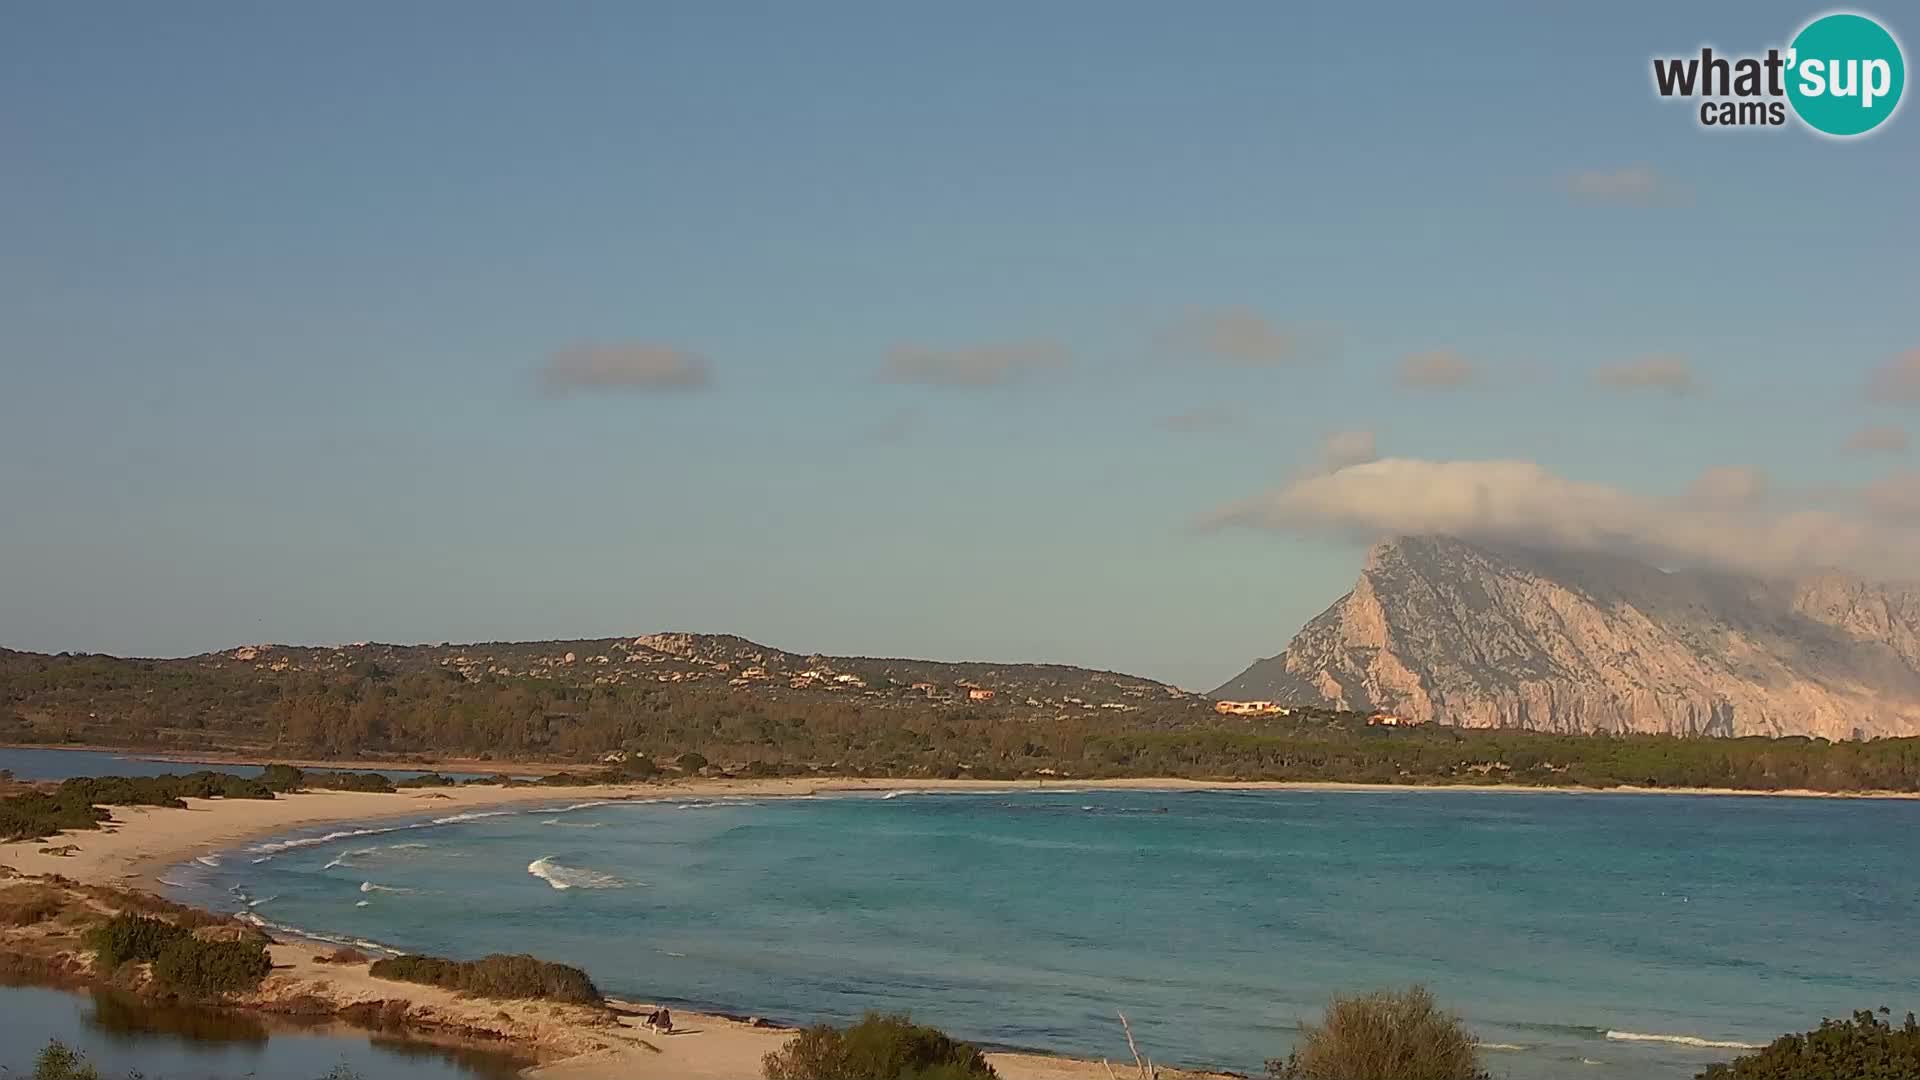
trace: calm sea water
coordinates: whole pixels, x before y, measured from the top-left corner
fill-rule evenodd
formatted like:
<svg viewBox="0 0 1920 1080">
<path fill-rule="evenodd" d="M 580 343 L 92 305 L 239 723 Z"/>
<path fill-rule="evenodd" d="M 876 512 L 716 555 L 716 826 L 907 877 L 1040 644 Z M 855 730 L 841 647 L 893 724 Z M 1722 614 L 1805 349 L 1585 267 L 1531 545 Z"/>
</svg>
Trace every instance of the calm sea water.
<svg viewBox="0 0 1920 1080">
<path fill-rule="evenodd" d="M 1920 1009 L 1920 802 L 1764 798 L 1447 792 L 1193 793 L 1054 792 L 601 804 L 369 828 L 358 835 L 298 836 L 187 864 L 168 879 L 190 898 L 343 939 L 460 956 L 520 950 L 585 966 L 606 990 L 791 1020 L 847 1020 L 869 1009 L 905 1010 L 975 1041 L 1090 1055 L 1125 1052 L 1113 1013 L 1124 1009 L 1155 1059 L 1257 1072 L 1333 994 L 1424 983 L 1488 1041 L 1494 1074 L 1523 1080 L 1684 1078 L 1748 1045 L 1866 1006 Z"/>
<path fill-rule="evenodd" d="M 202 1009 L 150 1006 L 113 993 L 77 994 L 39 988 L 0 986 L 0 1077 L 29 1076 L 37 1053 L 53 1038 L 82 1051 L 104 1077 L 124 1077 L 136 1071 L 149 1080 L 316 1080 L 343 1063 L 364 1080 L 511 1080 L 518 1066 L 501 1056 L 320 1029 L 298 1030 L 283 1022 L 270 1028 L 257 1018 Z"/>
</svg>

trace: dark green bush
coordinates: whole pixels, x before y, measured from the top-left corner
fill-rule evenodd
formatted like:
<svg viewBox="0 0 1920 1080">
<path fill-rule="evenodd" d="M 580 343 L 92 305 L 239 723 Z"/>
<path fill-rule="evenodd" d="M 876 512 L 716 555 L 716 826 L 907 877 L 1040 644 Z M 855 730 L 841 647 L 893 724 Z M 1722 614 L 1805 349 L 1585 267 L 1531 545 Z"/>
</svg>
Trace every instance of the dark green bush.
<svg viewBox="0 0 1920 1080">
<path fill-rule="evenodd" d="M 1403 993 L 1383 992 L 1356 998 L 1338 998 L 1328 1007 L 1321 1025 L 1304 1025 L 1296 1050 L 1286 1059 L 1269 1060 L 1266 1071 L 1276 1080 L 1487 1080 L 1489 1074 L 1479 1065 L 1477 1041 L 1454 1016 L 1439 1010 L 1430 992 L 1417 986 Z"/>
<path fill-rule="evenodd" d="M 842 1031 L 823 1025 L 806 1028 L 762 1061 L 765 1080 L 995 1080 L 996 1074 L 977 1047 L 953 1039 L 934 1028 L 912 1024 L 909 1016 L 869 1013 L 862 1021 Z"/>
<path fill-rule="evenodd" d="M 393 782 L 383 774 L 375 772 L 317 772 L 306 775 L 305 785 L 311 789 L 355 791 L 389 793 L 395 790 Z"/>
<path fill-rule="evenodd" d="M 127 962 L 154 962 L 167 947 L 190 936 L 188 931 L 165 920 L 123 912 L 87 933 L 86 944 L 95 953 L 97 969 L 103 973 L 110 972 Z"/>
<path fill-rule="evenodd" d="M 394 782 L 394 786 L 398 788 L 419 788 L 456 786 L 457 781 L 435 772 L 428 772 L 416 776 L 401 779 Z"/>
<path fill-rule="evenodd" d="M 286 764 L 275 763 L 265 766 L 259 779 L 262 784 L 277 792 L 291 792 L 299 789 L 305 781 L 305 775 L 302 769 Z"/>
<path fill-rule="evenodd" d="M 272 964 L 265 945 L 256 941 L 203 941 L 189 936 L 174 941 L 166 946 L 155 960 L 153 970 L 155 978 L 172 988 L 201 996 L 212 996 L 255 989 L 271 970 Z"/>
<path fill-rule="evenodd" d="M 69 829 L 93 829 L 111 816 L 102 806 L 151 806 L 185 808 L 184 797 L 273 799 L 274 791 L 260 781 L 223 773 L 204 771 L 189 774 L 131 778 L 125 777 L 76 778 L 65 781 L 52 792 L 30 792 L 0 800 L 0 837 L 6 840 L 41 838 Z"/>
<path fill-rule="evenodd" d="M 100 1080 L 100 1074 L 81 1054 L 56 1039 L 48 1043 L 36 1057 L 32 1080 Z"/>
<path fill-rule="evenodd" d="M 1896 1028 L 1870 1011 L 1861 1010 L 1848 1021 L 1825 1020 L 1812 1033 L 1784 1035 L 1765 1048 L 1725 1064 L 1717 1064 L 1699 1074 L 1700 1080 L 1913 1080 L 1920 1077 L 1920 1027 L 1913 1013 L 1908 1013 L 1902 1026 Z"/>
<path fill-rule="evenodd" d="M 374 977 L 432 985 L 478 996 L 506 999 L 539 999 L 595 1005 L 604 999 L 586 972 L 568 965 L 547 962 L 528 955 L 492 954 L 478 961 L 459 961 L 423 955 L 408 955 L 374 961 L 369 970 Z"/>
</svg>

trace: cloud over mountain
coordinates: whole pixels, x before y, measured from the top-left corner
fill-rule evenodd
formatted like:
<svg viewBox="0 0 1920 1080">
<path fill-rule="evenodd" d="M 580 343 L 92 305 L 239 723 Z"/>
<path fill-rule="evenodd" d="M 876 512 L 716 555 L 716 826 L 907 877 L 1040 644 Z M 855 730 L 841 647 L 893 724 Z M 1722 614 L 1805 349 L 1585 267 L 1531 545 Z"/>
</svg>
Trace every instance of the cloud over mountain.
<svg viewBox="0 0 1920 1080">
<path fill-rule="evenodd" d="M 1605 485 L 1572 480 L 1529 461 L 1442 461 L 1385 459 L 1300 477 L 1279 488 L 1218 510 L 1205 524 L 1346 537 L 1369 542 L 1382 536 L 1432 534 L 1540 548 L 1628 555 L 1661 565 L 1707 565 L 1765 574 L 1836 566 L 1873 576 L 1912 577 L 1914 551 L 1920 551 L 1920 528 L 1902 514 L 1920 503 L 1920 485 L 1889 479 L 1873 501 L 1857 492 L 1847 512 L 1776 508 L 1765 496 L 1765 479 L 1752 470 L 1715 470 L 1703 475 L 1684 495 L 1651 497 Z"/>
</svg>

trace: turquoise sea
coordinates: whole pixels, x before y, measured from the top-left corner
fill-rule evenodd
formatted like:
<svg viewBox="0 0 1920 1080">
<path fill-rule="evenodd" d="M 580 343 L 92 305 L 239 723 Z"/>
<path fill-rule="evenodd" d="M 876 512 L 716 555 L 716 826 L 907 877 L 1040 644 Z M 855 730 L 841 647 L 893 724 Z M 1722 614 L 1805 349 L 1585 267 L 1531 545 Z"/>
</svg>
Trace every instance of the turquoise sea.
<svg viewBox="0 0 1920 1080">
<path fill-rule="evenodd" d="M 519 950 L 584 966 L 608 992 L 791 1021 L 846 1020 L 870 1009 L 901 1010 L 982 1043 L 1100 1056 L 1124 1052 L 1114 1013 L 1123 1009 L 1156 1060 L 1257 1073 L 1335 993 L 1424 983 L 1486 1040 L 1495 1074 L 1520 1080 L 1684 1078 L 1749 1046 L 1862 1007 L 1920 1008 L 1920 802 L 1457 791 L 1190 793 L 1048 790 L 1011 793 L 654 801 L 570 805 L 312 831 L 194 860 L 167 876 L 184 898 L 347 941 L 459 956 Z"/>
</svg>

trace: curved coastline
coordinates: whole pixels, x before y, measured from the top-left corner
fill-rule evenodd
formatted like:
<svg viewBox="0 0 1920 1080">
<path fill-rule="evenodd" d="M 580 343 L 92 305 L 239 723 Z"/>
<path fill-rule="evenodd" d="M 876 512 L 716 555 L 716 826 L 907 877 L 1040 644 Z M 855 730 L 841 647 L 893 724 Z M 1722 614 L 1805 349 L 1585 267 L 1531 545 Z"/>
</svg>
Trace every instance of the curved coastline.
<svg viewBox="0 0 1920 1080">
<path fill-rule="evenodd" d="M 284 794 L 271 801 L 187 799 L 188 809 L 112 806 L 113 820 L 104 830 L 61 834 L 79 849 L 61 857 L 42 852 L 45 840 L 0 844 L 0 864 L 27 875 L 59 875 L 76 881 L 178 895 L 181 885 L 166 878 L 178 866 L 261 856 L 260 847 L 283 844 L 303 846 L 365 834 L 449 825 L 497 813 L 553 814 L 584 804 L 725 797 L 875 796 L 899 790 L 965 792 L 1041 790 L 1041 784 L 934 781 L 916 785 L 896 780 L 821 782 L 772 780 L 543 788 L 470 787 L 399 793 L 324 791 Z M 257 996 L 229 1006 L 272 1013 L 318 997 L 342 1012 L 405 1002 L 428 1040 L 438 1036 L 507 1043 L 537 1055 L 542 1062 L 522 1074 L 537 1080 L 732 1080 L 759 1075 L 761 1059 L 792 1035 L 794 1028 L 718 1012 L 684 1011 L 673 997 L 654 1003 L 609 999 L 611 1016 L 576 1006 L 466 999 L 439 988 L 373 979 L 364 964 L 336 964 L 325 959 L 345 943 L 291 925 L 266 924 L 283 939 L 272 946 L 275 973 Z M 988 1054 L 1004 1080 L 1098 1080 L 1108 1075 L 1100 1062 L 1011 1049 Z M 664 1037 L 641 1027 L 640 1020 L 656 1003 L 675 1007 L 677 1033 Z M 1225 1075 L 1166 1069 L 1167 1078 Z M 1050 783 L 1044 790 L 1070 790 L 1083 785 Z"/>
<path fill-rule="evenodd" d="M 108 830 L 65 834 L 80 849 L 68 858 L 38 853 L 43 841 L 0 846 L 0 862 L 29 873 L 55 873 L 89 882 L 149 889 L 177 889 L 169 871 L 182 866 L 269 857 L 279 850 L 411 828 L 431 828 L 499 814 L 551 814 L 611 803 L 811 797 L 882 798 L 913 793 L 1074 792 L 1104 790 L 1167 791 L 1315 791 L 1410 794 L 1421 792 L 1722 795 L 1708 791 L 1524 788 L 1505 785 L 1447 786 L 1202 782 L 1169 780 L 1005 782 L 792 779 L 744 781 L 711 780 L 556 788 L 471 786 L 392 793 L 324 791 L 283 795 L 271 801 L 190 799 L 188 810 L 115 807 Z M 373 942 L 343 942 L 277 923 L 270 928 L 293 939 L 274 947 L 280 1002 L 307 992 L 344 1006 L 400 1000 L 418 1006 L 449 1032 L 469 1031 L 514 1043 L 549 1060 L 528 1075 L 586 1079 L 651 1076 L 734 1080 L 757 1074 L 759 1058 L 781 1044 L 791 1029 L 742 1022 L 717 1011 L 681 1014 L 684 999 L 662 998 L 697 1031 L 664 1039 L 628 1022 L 558 1017 L 549 1006 L 513 1003 L 514 1024 L 493 1024 L 497 1003 L 464 1002 L 429 988 L 370 979 L 364 966 L 321 964 L 318 958 L 342 945 L 373 946 Z M 1105 1075 L 1099 1063 L 1029 1053 L 993 1054 L 996 1065 L 1008 1080 L 1078 1080 Z M 1605 1038 L 1691 1044 L 1696 1037 L 1622 1034 Z M 644 1013 L 645 1005 L 615 1002 L 619 1015 Z M 273 1010 L 272 1001 L 242 1006 Z"/>
</svg>

